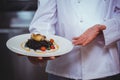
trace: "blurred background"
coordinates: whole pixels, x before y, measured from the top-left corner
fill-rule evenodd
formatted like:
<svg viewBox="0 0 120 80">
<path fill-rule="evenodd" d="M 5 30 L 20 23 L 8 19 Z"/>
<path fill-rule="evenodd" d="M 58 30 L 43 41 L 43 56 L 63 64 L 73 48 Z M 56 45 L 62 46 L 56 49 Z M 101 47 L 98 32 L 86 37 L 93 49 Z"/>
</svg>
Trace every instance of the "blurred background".
<svg viewBox="0 0 120 80">
<path fill-rule="evenodd" d="M 31 64 L 27 58 L 23 56 L 18 56 L 9 50 L 7 49 L 6 45 L 6 41 L 10 38 L 17 35 L 27 33 L 29 33 L 28 28 L 31 21 L 37 8 L 37 0 L 0 0 L 0 75 L 0 80 L 47 80 L 47 74 L 45 72 L 45 63 L 43 66 L 37 65 L 35 65 Z M 118 44 L 119 49 L 120 51 L 120 44 Z"/>
<path fill-rule="evenodd" d="M 45 63 L 42 67 L 39 65 L 35 65 L 31 64 L 27 58 L 23 56 L 18 56 L 9 50 L 7 49 L 6 45 L 6 41 L 10 38 L 17 35 L 27 33 L 29 33 L 28 28 L 31 21 L 37 8 L 37 0 L 0 0 L 0 75 L 0 80 L 47 80 L 47 74 L 45 72 Z"/>
</svg>

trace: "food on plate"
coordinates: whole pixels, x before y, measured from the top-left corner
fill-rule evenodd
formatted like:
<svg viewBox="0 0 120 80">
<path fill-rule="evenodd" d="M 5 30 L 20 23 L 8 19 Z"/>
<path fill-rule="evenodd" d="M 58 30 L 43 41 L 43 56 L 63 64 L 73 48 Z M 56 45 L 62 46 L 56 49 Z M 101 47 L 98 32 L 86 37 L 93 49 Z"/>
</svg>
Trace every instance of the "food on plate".
<svg viewBox="0 0 120 80">
<path fill-rule="evenodd" d="M 35 51 L 36 52 L 40 53 L 43 52 L 41 53 L 45 52 L 43 53 L 48 52 L 52 52 L 57 50 L 58 49 L 58 45 L 55 43 L 54 39 L 50 38 L 52 39 L 47 39 L 46 36 L 39 34 L 31 34 L 31 38 L 27 40 L 28 41 L 24 43 L 26 44 L 22 45 L 23 48 L 27 50 L 31 50 L 31 49 Z"/>
</svg>

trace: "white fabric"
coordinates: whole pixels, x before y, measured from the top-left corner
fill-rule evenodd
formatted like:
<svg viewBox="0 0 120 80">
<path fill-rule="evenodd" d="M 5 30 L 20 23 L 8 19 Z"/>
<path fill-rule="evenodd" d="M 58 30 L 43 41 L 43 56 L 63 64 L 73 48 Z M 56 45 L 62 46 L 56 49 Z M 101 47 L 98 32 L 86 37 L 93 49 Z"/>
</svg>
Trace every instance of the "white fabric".
<svg viewBox="0 0 120 80">
<path fill-rule="evenodd" d="M 51 34 L 55 34 L 66 38 L 70 40 L 74 37 L 81 35 L 84 31 L 90 27 L 91 27 L 96 24 L 102 24 L 106 25 L 107 29 L 103 31 L 103 35 L 99 35 L 93 42 L 88 45 L 84 47 L 80 46 L 75 46 L 73 50 L 71 52 L 56 59 L 48 62 L 46 70 L 49 73 L 69 78 L 77 79 L 81 79 L 85 80 L 99 78 L 113 75 L 119 73 L 120 73 L 120 65 L 119 56 L 116 43 L 120 38 L 120 0 L 81 0 L 78 2 L 79 0 L 39 0 L 40 4 L 32 21 L 30 27 L 30 32 L 32 33 Z"/>
</svg>

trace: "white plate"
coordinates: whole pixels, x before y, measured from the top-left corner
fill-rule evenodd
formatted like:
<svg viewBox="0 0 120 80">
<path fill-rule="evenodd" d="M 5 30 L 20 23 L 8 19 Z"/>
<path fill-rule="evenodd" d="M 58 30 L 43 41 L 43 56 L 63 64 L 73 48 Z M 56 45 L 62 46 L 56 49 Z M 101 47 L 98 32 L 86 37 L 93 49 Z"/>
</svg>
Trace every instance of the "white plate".
<svg viewBox="0 0 120 80">
<path fill-rule="evenodd" d="M 59 56 L 65 54 L 69 52 L 73 49 L 73 44 L 71 43 L 72 42 L 62 37 L 54 35 L 44 35 L 48 38 L 47 39 L 53 38 L 51 39 L 54 39 L 55 43 L 59 46 L 58 50 L 54 51 L 55 52 L 41 53 L 35 53 L 37 52 L 30 50 L 31 51 L 27 51 L 21 47 L 21 45 L 22 43 L 28 41 L 26 40 L 30 39 L 31 34 L 24 34 L 20 35 L 13 37 L 8 40 L 6 44 L 8 48 L 9 49 L 14 52 L 17 53 L 28 56 L 41 57 L 46 57 L 55 56 Z"/>
</svg>

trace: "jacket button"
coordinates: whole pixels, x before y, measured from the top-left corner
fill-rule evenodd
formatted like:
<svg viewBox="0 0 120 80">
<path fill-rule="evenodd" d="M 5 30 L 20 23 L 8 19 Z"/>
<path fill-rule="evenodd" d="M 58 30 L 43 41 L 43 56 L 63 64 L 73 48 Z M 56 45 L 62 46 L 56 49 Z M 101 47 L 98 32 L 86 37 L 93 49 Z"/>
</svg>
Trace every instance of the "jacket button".
<svg viewBox="0 0 120 80">
<path fill-rule="evenodd" d="M 84 22 L 82 21 L 84 20 L 80 20 L 80 23 Z"/>
<path fill-rule="evenodd" d="M 106 21 L 106 18 L 102 19 L 105 21 Z"/>
<path fill-rule="evenodd" d="M 77 0 L 77 3 L 81 3 L 81 0 Z"/>
</svg>

